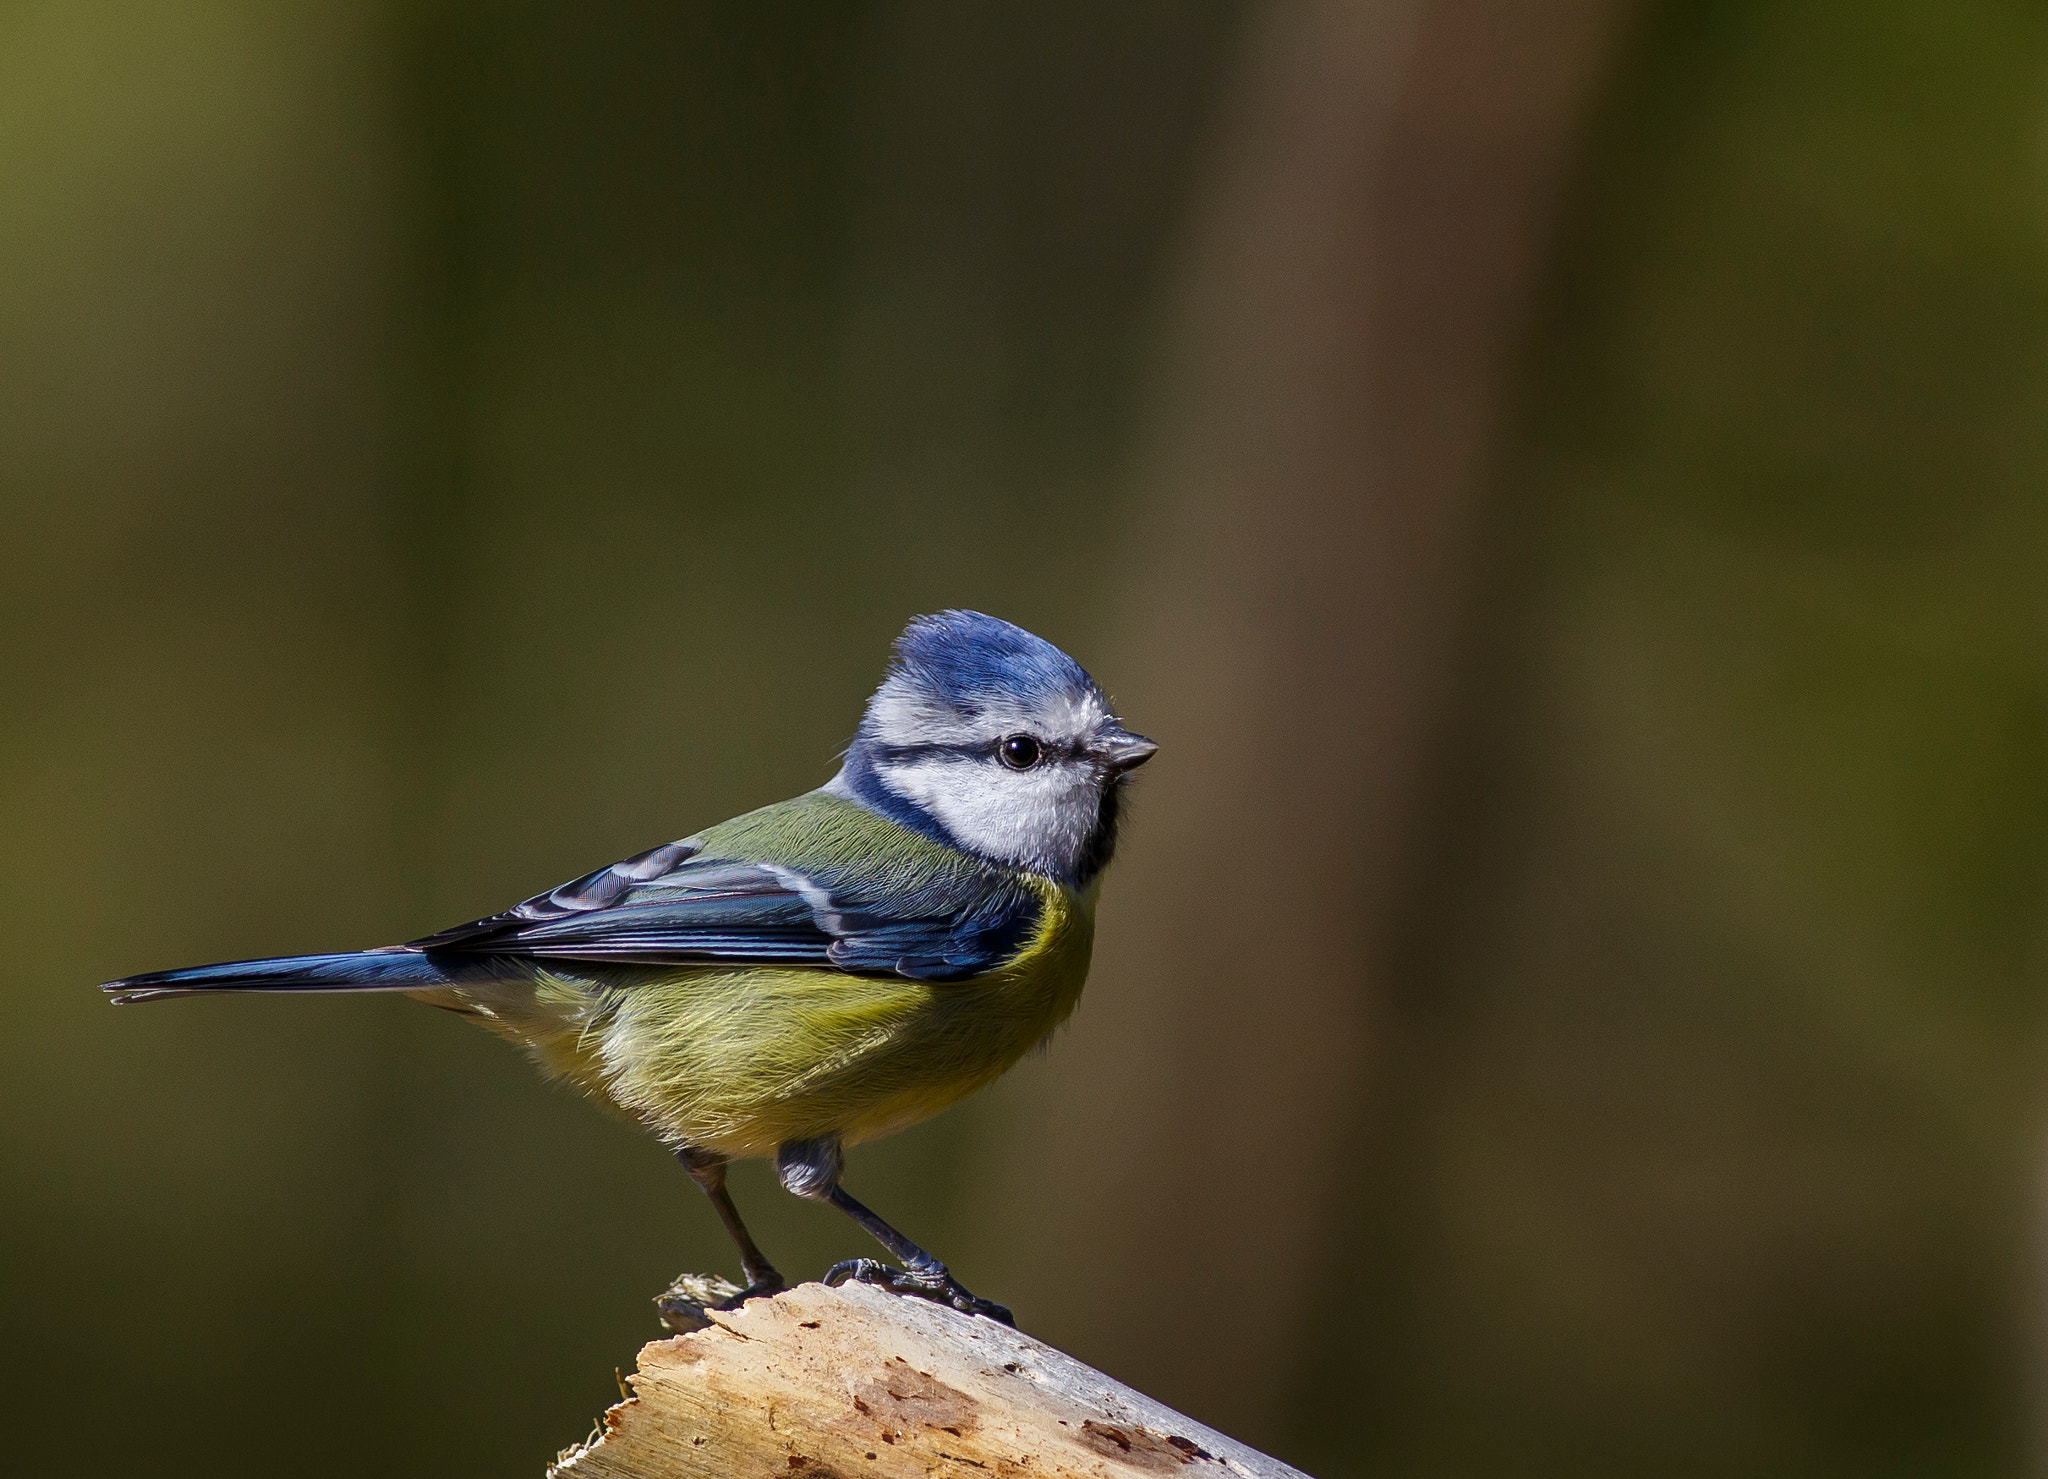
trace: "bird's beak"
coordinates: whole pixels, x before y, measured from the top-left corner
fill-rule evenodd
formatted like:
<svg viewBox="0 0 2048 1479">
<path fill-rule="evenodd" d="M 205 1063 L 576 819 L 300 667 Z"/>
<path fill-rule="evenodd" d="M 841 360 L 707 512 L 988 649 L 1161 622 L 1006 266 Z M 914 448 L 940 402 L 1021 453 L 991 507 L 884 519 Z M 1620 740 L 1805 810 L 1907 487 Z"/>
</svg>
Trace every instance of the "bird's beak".
<svg viewBox="0 0 2048 1479">
<path fill-rule="evenodd" d="M 1099 751 L 1112 771 L 1119 774 L 1134 769 L 1149 760 L 1160 747 L 1148 738 L 1122 730 L 1118 730 L 1103 737 L 1099 744 Z"/>
</svg>

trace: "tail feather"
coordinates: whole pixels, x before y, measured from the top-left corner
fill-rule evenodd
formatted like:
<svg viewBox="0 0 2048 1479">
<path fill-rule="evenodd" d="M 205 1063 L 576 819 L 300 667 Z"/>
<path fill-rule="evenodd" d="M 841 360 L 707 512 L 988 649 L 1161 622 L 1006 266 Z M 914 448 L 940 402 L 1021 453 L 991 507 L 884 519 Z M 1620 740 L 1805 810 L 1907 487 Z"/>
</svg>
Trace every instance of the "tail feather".
<svg viewBox="0 0 2048 1479">
<path fill-rule="evenodd" d="M 217 992 L 415 991 L 455 985 L 459 975 L 468 975 L 457 962 L 409 950 L 399 949 L 281 957 L 222 963 L 139 975 L 103 984 L 115 1005 Z"/>
</svg>

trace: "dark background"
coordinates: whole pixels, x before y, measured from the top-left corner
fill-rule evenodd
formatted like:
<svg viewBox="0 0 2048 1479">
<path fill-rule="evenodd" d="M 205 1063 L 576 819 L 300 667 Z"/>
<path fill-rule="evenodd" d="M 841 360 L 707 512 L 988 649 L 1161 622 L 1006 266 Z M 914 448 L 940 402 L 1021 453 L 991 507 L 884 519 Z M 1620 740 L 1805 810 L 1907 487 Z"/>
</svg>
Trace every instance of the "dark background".
<svg viewBox="0 0 2048 1479">
<path fill-rule="evenodd" d="M 648 1300 L 679 1269 L 734 1270 L 716 1221 L 658 1146 L 543 1084 L 502 1044 L 399 999 L 223 1000 L 109 1012 L 93 982 L 171 964 L 403 940 L 824 779 L 907 616 L 967 604 L 1068 646 L 1162 744 L 1108 888 L 1091 994 L 1053 1049 L 968 1106 L 851 1159 L 851 1184 L 1053 1343 L 1317 1474 L 2008 1475 L 2034 1466 L 2048 1052 L 2048 11 L 1985 0 L 1385 0 L 1385 4 L 189 4 L 21 0 L 0 7 L 0 850 L 9 957 L 0 979 L 0 1369 L 10 1470 L 144 1474 L 531 1474 L 585 1432 L 653 1322 Z M 781 1195 L 757 1165 L 735 1179 L 766 1246 L 795 1273 L 868 1249 L 840 1218 Z"/>
</svg>

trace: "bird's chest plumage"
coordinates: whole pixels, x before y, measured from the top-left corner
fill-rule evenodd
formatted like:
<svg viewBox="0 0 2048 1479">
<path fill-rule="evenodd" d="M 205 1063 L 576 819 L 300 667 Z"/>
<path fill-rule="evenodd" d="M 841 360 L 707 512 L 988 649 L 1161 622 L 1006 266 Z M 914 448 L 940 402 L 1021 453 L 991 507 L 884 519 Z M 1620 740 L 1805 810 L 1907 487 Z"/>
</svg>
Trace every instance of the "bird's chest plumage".
<svg viewBox="0 0 2048 1479">
<path fill-rule="evenodd" d="M 849 1144 L 885 1135 L 926 1118 L 994 1080 L 1067 1018 L 1085 985 L 1092 947 L 1095 889 L 1082 893 L 1034 882 L 1044 902 L 1036 927 L 1018 954 L 993 971 L 964 981 L 930 982 L 802 968 L 679 968 L 609 992 L 569 1047 L 578 1061 L 558 1066 L 670 1140 L 736 1155 L 767 1155 L 783 1142 L 834 1134 Z"/>
</svg>

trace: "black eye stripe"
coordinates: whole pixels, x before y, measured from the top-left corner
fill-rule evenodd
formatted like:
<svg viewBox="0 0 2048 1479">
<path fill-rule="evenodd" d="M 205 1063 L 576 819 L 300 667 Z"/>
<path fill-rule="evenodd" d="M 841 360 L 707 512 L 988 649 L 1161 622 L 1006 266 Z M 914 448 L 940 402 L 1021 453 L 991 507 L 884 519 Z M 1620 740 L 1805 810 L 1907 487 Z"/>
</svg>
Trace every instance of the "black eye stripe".
<svg viewBox="0 0 2048 1479">
<path fill-rule="evenodd" d="M 972 760 L 977 759 L 1002 758 L 1002 746 L 1019 735 L 1007 735 L 986 741 L 954 743 L 877 744 L 872 749 L 879 763 L 903 763 L 935 758 Z M 1081 751 L 1079 746 L 1069 742 L 1053 742 L 1026 735 L 1037 744 L 1039 752 L 1037 764 L 1074 758 Z"/>
<path fill-rule="evenodd" d="M 876 756 L 884 763 L 908 762 L 931 758 L 972 759 L 982 758 L 994 754 L 993 743 L 961 744 L 935 743 L 920 743 L 904 745 L 878 745 L 874 747 Z"/>
</svg>

